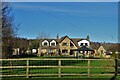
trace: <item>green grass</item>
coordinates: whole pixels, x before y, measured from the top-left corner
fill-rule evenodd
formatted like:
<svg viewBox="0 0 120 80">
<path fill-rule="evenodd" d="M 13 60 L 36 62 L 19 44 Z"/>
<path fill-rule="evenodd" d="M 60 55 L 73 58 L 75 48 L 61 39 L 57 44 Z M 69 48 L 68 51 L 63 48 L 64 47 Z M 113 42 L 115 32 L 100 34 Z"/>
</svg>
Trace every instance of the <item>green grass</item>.
<svg viewBox="0 0 120 80">
<path fill-rule="evenodd" d="M 79 78 L 71 77 L 67 78 L 69 77 L 64 78 L 66 77 L 59 78 L 57 77 L 47 77 L 43 78 L 39 77 L 32 77 L 28 79 L 25 78 L 27 77 L 7 77 L 2 79 L 3 80 L 9 80 L 7 79 L 12 80 L 120 80 L 120 77 L 116 77 L 115 79 L 112 79 L 112 77 L 100 78 L 102 77 L 90 78 L 85 78 L 83 77 L 84 78 L 77 77 Z"/>
<path fill-rule="evenodd" d="M 29 74 L 57 74 L 58 72 L 58 68 L 30 68 L 29 70 Z M 35 61 L 30 60 L 29 63 L 30 61 L 29 65 L 32 66 L 44 66 L 42 65 L 47 66 L 58 66 L 58 61 L 56 60 L 33 60 Z M 87 74 L 88 72 L 88 68 L 61 68 L 61 73 L 66 74 L 64 73 L 69 74 Z M 86 66 L 88 65 L 88 61 L 86 60 L 62 60 L 61 63 L 62 61 L 61 65 L 64 66 Z M 114 60 L 113 62 L 111 61 L 106 61 L 100 60 L 102 61 L 96 60 L 89 62 L 91 63 L 90 66 L 95 67 L 93 66 L 98 67 L 110 67 L 114 66 Z M 93 74 L 110 74 L 114 72 L 114 67 L 113 69 L 99 68 L 92 68 L 91 70 L 90 68 L 90 73 Z M 25 68 L 21 69 L 22 68 L 18 69 L 4 69 L 2 70 L 2 74 L 26 74 L 26 70 Z M 16 66 L 20 65 L 21 66 L 26 66 L 26 61 L 11 61 L 12 65 Z M 85 78 L 88 76 L 63 76 L 61 77 L 67 78 L 74 77 L 79 78 L 77 77 L 81 78 Z M 3 66 L 7 66 L 11 64 L 7 61 L 3 61 Z M 105 76 L 102 78 L 106 77 L 104 78 L 109 77 L 113 77 L 111 76 Z M 100 78 L 102 77 L 98 77 L 96 78 Z M 53 76 L 56 77 L 58 76 Z"/>
<path fill-rule="evenodd" d="M 57 74 L 58 72 L 58 68 L 31 68 L 30 70 L 30 74 Z"/>
</svg>

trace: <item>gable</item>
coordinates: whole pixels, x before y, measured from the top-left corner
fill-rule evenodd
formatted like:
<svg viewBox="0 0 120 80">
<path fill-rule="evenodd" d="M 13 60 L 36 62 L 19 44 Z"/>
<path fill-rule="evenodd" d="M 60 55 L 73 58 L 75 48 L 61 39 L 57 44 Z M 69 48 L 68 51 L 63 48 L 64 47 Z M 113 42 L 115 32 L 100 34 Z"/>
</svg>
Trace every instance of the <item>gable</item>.
<svg viewBox="0 0 120 80">
<path fill-rule="evenodd" d="M 77 47 L 73 40 L 68 37 L 69 36 L 65 36 L 63 37 L 62 37 L 59 43 L 61 44 L 64 43 L 68 43 L 70 45 L 71 42 L 74 46 L 75 47 Z"/>
<path fill-rule="evenodd" d="M 44 40 L 42 43 L 42 46 L 44 46 L 44 43 L 47 43 L 47 46 L 49 46 L 49 44 L 48 40 Z"/>
<path fill-rule="evenodd" d="M 90 46 L 90 42 L 87 40 L 82 40 L 78 41 L 78 47 L 79 45 L 80 47 L 82 42 L 85 47 L 87 45 L 85 45 L 86 43 L 89 47 Z"/>
<path fill-rule="evenodd" d="M 101 45 L 98 49 L 98 51 L 102 51 L 100 50 L 106 51 L 104 47 L 102 46 Z"/>
<path fill-rule="evenodd" d="M 68 36 L 64 36 L 60 38 L 59 43 L 60 43 L 67 37 L 68 39 Z"/>
<path fill-rule="evenodd" d="M 53 39 L 50 43 L 50 45 L 51 47 L 53 42 L 55 45 L 53 46 L 56 46 L 56 41 L 54 40 Z"/>
</svg>

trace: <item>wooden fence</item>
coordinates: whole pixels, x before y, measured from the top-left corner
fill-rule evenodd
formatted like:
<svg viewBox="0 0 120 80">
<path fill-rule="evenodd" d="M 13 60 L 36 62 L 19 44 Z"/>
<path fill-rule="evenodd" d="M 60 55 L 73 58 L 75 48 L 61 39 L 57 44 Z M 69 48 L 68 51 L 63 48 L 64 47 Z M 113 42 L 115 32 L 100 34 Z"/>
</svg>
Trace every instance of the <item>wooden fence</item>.
<svg viewBox="0 0 120 80">
<path fill-rule="evenodd" d="M 118 74 L 118 68 L 120 68 L 119 66 L 115 63 L 119 61 L 119 59 L 78 59 L 74 58 L 70 59 L 71 58 L 66 59 L 62 59 L 48 58 L 39 59 L 35 58 L 26 58 L 24 59 L 0 59 L 0 61 L 3 61 L 1 62 L 6 61 L 26 61 L 26 65 L 25 66 L 21 66 L 17 65 L 18 66 L 10 65 L 4 66 L 0 66 L 1 69 L 9 69 L 22 68 L 26 68 L 26 74 L 11 74 L 13 75 L 6 74 L 8 75 L 4 74 L 1 74 L 0 76 L 5 77 L 12 76 L 10 77 L 15 76 L 26 76 L 26 78 L 29 78 L 31 76 L 59 76 L 57 77 L 68 76 L 66 75 L 71 76 L 85 76 L 89 77 L 94 76 L 119 76 L 120 74 Z M 29 71 L 30 68 L 58 68 L 58 73 L 56 74 L 30 74 Z M 54 65 L 46 66 L 42 65 L 44 66 L 34 66 L 28 65 L 31 63 L 28 61 L 39 61 L 41 60 L 45 60 L 43 61 L 50 60 L 56 61 L 58 62 L 57 64 L 59 65 Z M 87 70 L 87 74 L 83 74 L 69 73 L 70 74 L 66 73 L 62 73 L 61 70 L 63 68 L 86 68 Z M 73 66 L 75 65 L 71 66 L 72 65 L 68 66 L 61 65 L 62 63 L 62 61 L 68 61 L 70 60 L 76 61 L 80 60 L 78 61 L 82 60 L 87 61 L 87 66 Z M 98 67 L 94 66 L 91 66 L 91 61 L 95 61 L 93 60 L 104 61 L 113 61 L 114 66 L 109 66 L 103 67 L 105 66 L 101 67 L 103 66 L 96 66 Z M 102 68 L 106 69 L 104 68 L 110 69 L 110 68 L 114 69 L 114 72 L 109 74 L 108 73 L 106 74 L 92 74 L 90 73 L 92 68 L 97 69 Z"/>
</svg>

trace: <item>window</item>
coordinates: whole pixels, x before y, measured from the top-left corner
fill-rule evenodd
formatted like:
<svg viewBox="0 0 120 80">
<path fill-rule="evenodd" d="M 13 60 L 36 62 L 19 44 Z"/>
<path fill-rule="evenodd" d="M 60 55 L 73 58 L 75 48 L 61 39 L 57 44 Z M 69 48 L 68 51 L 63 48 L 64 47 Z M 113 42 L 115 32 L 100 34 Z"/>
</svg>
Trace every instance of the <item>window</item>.
<svg viewBox="0 0 120 80">
<path fill-rule="evenodd" d="M 88 46 L 87 42 L 86 44 L 85 42 L 85 46 Z"/>
<path fill-rule="evenodd" d="M 101 53 L 103 53 L 103 50 L 101 50 Z"/>
<path fill-rule="evenodd" d="M 80 46 L 83 46 L 83 44 L 82 42 Z"/>
<path fill-rule="evenodd" d="M 56 46 L 56 42 L 57 41 L 53 40 L 50 42 L 50 46 Z"/>
<path fill-rule="evenodd" d="M 62 50 L 62 53 L 68 53 L 68 50 Z"/>
<path fill-rule="evenodd" d="M 53 53 L 53 50 L 48 50 L 49 53 Z"/>
<path fill-rule="evenodd" d="M 90 42 L 87 40 L 80 40 L 79 42 L 78 40 L 78 45 L 81 46 L 90 46 Z"/>
<path fill-rule="evenodd" d="M 70 41 L 70 46 L 73 47 L 74 46 Z"/>
<path fill-rule="evenodd" d="M 45 40 L 42 42 L 42 46 L 49 46 L 49 42 L 46 40 Z"/>
<path fill-rule="evenodd" d="M 67 46 L 68 44 L 67 43 L 63 43 L 62 46 Z"/>
<path fill-rule="evenodd" d="M 47 42 L 44 42 L 44 46 L 47 46 Z"/>
<path fill-rule="evenodd" d="M 55 46 L 55 43 L 51 43 L 51 46 Z"/>
</svg>

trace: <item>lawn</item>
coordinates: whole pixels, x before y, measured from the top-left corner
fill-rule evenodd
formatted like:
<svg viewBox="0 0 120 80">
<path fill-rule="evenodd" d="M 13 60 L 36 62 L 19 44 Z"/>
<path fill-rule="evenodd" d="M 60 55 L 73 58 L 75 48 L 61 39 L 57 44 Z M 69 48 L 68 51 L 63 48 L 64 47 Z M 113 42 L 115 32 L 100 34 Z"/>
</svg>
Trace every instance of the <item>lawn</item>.
<svg viewBox="0 0 120 80">
<path fill-rule="evenodd" d="M 91 68 L 90 70 L 90 74 L 110 74 L 114 73 L 115 69 L 114 68 L 113 65 L 114 67 L 114 61 L 110 61 L 100 60 L 101 61 L 97 60 L 93 60 L 95 61 L 91 61 L 90 64 L 91 67 L 113 67 L 113 68 Z M 29 74 L 58 74 L 58 68 L 29 68 Z M 29 63 L 30 66 L 58 66 L 58 61 L 56 60 L 30 60 Z M 86 66 L 87 67 L 88 65 L 88 61 L 86 60 L 62 60 L 61 62 L 61 66 L 84 66 L 82 67 Z M 65 68 L 61 68 L 61 73 L 64 74 L 88 74 L 88 68 Z M 8 75 L 15 74 L 26 74 L 26 68 L 19 68 L 13 69 L 10 68 L 6 69 L 2 69 L 2 74 L 10 74 Z M 26 66 L 26 61 L 24 60 L 20 61 L 11 61 L 12 65 L 15 66 Z M 72 77 L 70 78 L 74 77 L 79 78 L 77 77 L 81 78 L 85 78 L 88 76 L 62 76 L 62 78 L 68 78 Z M 10 65 L 10 62 L 6 61 L 3 61 L 3 66 L 7 66 Z M 103 79 L 104 78 L 110 78 L 114 76 L 102 76 Z M 49 77 L 54 78 L 52 77 L 56 78 L 58 76 L 49 76 L 48 79 Z M 47 76 L 45 76 L 38 76 L 42 78 L 45 77 Z M 101 78 L 101 77 L 95 77 L 97 78 Z M 92 75 L 91 78 L 93 78 Z"/>
</svg>

